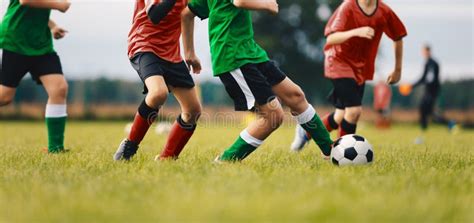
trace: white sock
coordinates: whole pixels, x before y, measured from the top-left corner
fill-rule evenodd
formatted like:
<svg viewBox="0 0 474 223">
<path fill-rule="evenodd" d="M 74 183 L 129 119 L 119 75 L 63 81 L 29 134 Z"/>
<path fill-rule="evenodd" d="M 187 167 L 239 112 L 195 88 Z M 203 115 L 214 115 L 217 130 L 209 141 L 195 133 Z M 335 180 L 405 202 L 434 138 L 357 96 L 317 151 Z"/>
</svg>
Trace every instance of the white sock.
<svg viewBox="0 0 474 223">
<path fill-rule="evenodd" d="M 258 147 L 263 144 L 263 140 L 260 140 L 250 135 L 247 130 L 244 130 L 240 133 L 240 137 L 247 143 L 252 146 L 257 148 Z"/>
<path fill-rule="evenodd" d="M 315 115 L 316 115 L 316 111 L 315 110 L 312 106 L 308 104 L 308 108 L 302 113 L 296 116 L 295 117 L 299 125 L 307 123 L 312 120 Z"/>
<path fill-rule="evenodd" d="M 67 105 L 65 104 L 47 104 L 46 106 L 45 113 L 45 117 L 50 118 L 66 117 L 67 115 Z"/>
</svg>

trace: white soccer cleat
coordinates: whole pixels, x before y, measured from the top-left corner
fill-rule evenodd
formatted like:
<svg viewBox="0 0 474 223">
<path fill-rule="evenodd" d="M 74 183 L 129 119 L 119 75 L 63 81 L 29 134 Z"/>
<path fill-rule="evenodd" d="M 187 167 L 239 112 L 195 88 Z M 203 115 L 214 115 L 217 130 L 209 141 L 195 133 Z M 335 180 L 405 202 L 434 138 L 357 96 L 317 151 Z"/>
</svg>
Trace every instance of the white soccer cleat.
<svg viewBox="0 0 474 223">
<path fill-rule="evenodd" d="M 220 155 L 218 155 L 213 161 L 214 164 L 220 164 L 218 165 L 223 164 L 224 164 L 224 162 L 220 160 Z"/>
<path fill-rule="evenodd" d="M 299 152 L 303 150 L 306 145 L 309 141 L 309 139 L 306 134 L 306 131 L 299 125 L 298 124 L 295 130 L 295 137 L 290 147 L 291 151 L 295 152 Z"/>
</svg>

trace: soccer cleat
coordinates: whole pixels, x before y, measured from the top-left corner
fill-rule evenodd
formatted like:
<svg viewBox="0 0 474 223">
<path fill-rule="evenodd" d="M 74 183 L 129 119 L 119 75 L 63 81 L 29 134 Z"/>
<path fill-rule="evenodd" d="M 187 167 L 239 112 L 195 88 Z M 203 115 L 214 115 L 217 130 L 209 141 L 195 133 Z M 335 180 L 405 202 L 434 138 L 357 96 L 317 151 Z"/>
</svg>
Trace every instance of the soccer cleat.
<svg viewBox="0 0 474 223">
<path fill-rule="evenodd" d="M 294 152 L 299 152 L 303 150 L 306 144 L 308 144 L 309 140 L 309 138 L 307 135 L 305 130 L 299 125 L 298 124 L 295 130 L 295 137 L 291 145 L 290 149 Z"/>
<path fill-rule="evenodd" d="M 67 153 L 71 150 L 66 149 L 62 149 L 56 152 L 49 152 L 48 148 L 43 148 L 41 151 L 46 154 L 58 154 Z"/>
<path fill-rule="evenodd" d="M 113 158 L 115 161 L 122 160 L 130 160 L 136 153 L 138 149 L 138 144 L 127 139 L 124 139 L 119 146 L 116 152 L 113 157 Z"/>
<path fill-rule="evenodd" d="M 214 164 L 224 164 L 224 160 L 223 162 L 220 158 L 222 156 L 218 155 L 213 161 Z"/>
</svg>

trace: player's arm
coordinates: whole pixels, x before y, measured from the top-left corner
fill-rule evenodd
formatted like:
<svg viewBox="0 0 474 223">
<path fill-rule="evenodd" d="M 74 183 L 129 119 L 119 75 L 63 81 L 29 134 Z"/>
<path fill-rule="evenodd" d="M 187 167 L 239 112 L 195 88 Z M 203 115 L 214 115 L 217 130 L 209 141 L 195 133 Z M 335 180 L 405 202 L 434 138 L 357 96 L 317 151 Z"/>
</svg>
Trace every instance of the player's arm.
<svg viewBox="0 0 474 223">
<path fill-rule="evenodd" d="M 414 84 L 413 83 L 413 88 L 420 86 L 421 84 L 425 82 L 428 72 L 429 67 L 429 63 L 427 62 L 425 65 L 423 73 L 421 78 Z"/>
<path fill-rule="evenodd" d="M 336 45 L 341 44 L 354 37 L 357 37 L 371 39 L 373 38 L 375 33 L 373 28 L 372 28 L 368 26 L 364 26 L 366 27 L 362 27 L 353 29 L 347 31 L 335 32 L 327 36 L 327 44 L 330 45 Z"/>
<path fill-rule="evenodd" d="M 168 15 L 168 13 L 172 10 L 176 3 L 176 0 L 146 0 L 147 2 L 147 8 L 146 12 L 148 17 L 152 23 L 156 25 L 160 23 L 160 21 Z"/>
<path fill-rule="evenodd" d="M 66 12 L 69 8 L 71 4 L 68 0 L 20 0 L 20 4 L 23 6 L 38 8 L 52 9 L 57 10 L 62 12 Z"/>
<path fill-rule="evenodd" d="M 257 10 L 268 11 L 273 14 L 277 14 L 279 10 L 279 8 L 278 4 L 276 0 L 234 0 L 232 1 L 235 7 L 251 10 Z"/>
<path fill-rule="evenodd" d="M 53 20 L 49 20 L 48 25 L 52 33 L 54 38 L 57 39 L 61 39 L 65 36 L 68 31 L 58 26 Z"/>
<path fill-rule="evenodd" d="M 403 40 L 401 39 L 397 41 L 394 41 L 395 61 L 395 66 L 394 70 L 389 76 L 387 80 L 387 83 L 390 84 L 395 84 L 399 82 L 401 78 L 402 67 L 403 55 Z"/>
<path fill-rule="evenodd" d="M 181 15 L 182 19 L 182 38 L 184 50 L 185 61 L 189 68 L 194 73 L 199 74 L 201 70 L 201 66 L 199 58 L 196 55 L 194 45 L 194 19 L 196 15 L 187 7 L 183 11 Z"/>
</svg>

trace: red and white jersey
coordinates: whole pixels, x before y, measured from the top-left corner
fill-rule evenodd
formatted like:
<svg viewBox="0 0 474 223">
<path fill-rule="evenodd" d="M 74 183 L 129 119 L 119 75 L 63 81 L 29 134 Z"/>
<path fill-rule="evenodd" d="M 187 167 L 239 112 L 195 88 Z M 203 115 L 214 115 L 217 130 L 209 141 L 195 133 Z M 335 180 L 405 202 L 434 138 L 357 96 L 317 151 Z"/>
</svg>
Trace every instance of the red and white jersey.
<svg viewBox="0 0 474 223">
<path fill-rule="evenodd" d="M 177 0 L 173 9 L 169 12 L 167 16 L 163 18 L 159 24 L 155 25 L 148 19 L 147 12 L 148 8 L 153 4 L 159 3 L 162 0 L 136 0 L 133 20 L 133 24 L 128 36 L 128 55 L 130 59 L 136 54 L 140 52 L 151 52 L 163 59 L 170 62 L 177 63 L 183 60 L 180 53 L 180 45 L 179 41 L 181 33 L 181 12 L 187 5 L 188 0 Z"/>
<path fill-rule="evenodd" d="M 345 0 L 336 10 L 330 19 L 325 29 L 325 35 L 326 37 L 333 33 L 337 32 L 346 31 L 366 26 L 373 28 L 375 32 L 373 39 L 369 39 L 357 37 L 351 38 L 345 42 L 337 45 L 326 45 L 324 50 L 325 56 L 325 76 L 330 79 L 345 78 L 354 78 L 361 85 L 364 81 L 373 79 L 375 62 L 378 49 L 381 38 L 384 32 L 390 38 L 395 41 L 399 40 L 406 36 L 407 32 L 404 25 L 395 13 L 381 0 L 377 0 L 377 5 L 375 11 L 370 15 L 366 14 L 359 5 L 357 0 Z"/>
</svg>

